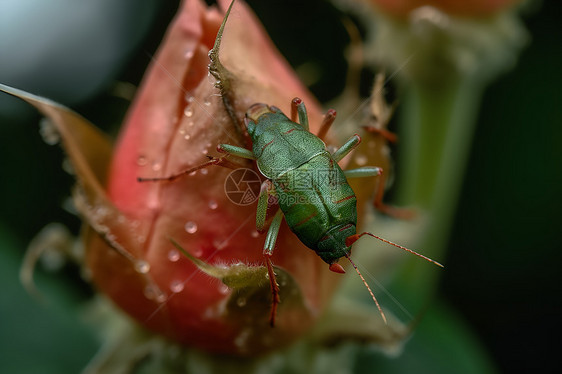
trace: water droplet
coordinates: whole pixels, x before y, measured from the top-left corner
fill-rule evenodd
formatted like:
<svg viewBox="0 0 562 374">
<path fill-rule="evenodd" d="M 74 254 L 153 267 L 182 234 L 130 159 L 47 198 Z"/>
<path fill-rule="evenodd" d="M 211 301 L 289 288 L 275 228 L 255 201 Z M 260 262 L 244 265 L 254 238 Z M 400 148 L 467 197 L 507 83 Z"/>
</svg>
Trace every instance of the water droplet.
<svg viewBox="0 0 562 374">
<path fill-rule="evenodd" d="M 68 173 L 70 175 L 75 175 L 75 171 L 72 163 L 68 158 L 64 158 L 62 164 L 62 169 Z"/>
<path fill-rule="evenodd" d="M 229 287 L 223 284 L 222 284 L 220 285 L 219 286 L 219 290 L 218 288 L 219 293 L 220 293 L 224 295 L 228 294 L 230 290 Z"/>
<path fill-rule="evenodd" d="M 167 298 L 167 295 L 159 290 L 158 289 L 155 299 L 156 302 L 161 303 L 165 302 Z"/>
<path fill-rule="evenodd" d="M 173 293 L 177 293 L 181 292 L 184 288 L 184 282 L 177 280 L 175 280 L 170 283 L 170 289 Z"/>
<path fill-rule="evenodd" d="M 217 209 L 218 205 L 218 203 L 214 200 L 210 200 L 208 204 L 209 208 L 213 210 Z"/>
<path fill-rule="evenodd" d="M 178 250 L 174 249 L 173 249 L 169 251 L 167 256 L 170 261 L 173 262 L 177 262 L 180 258 L 180 254 Z"/>
<path fill-rule="evenodd" d="M 192 137 L 188 134 L 186 134 L 185 136 L 184 134 L 184 139 L 187 140 L 188 140 Z"/>
<path fill-rule="evenodd" d="M 359 154 L 355 156 L 355 162 L 359 165 L 364 165 L 366 164 L 368 160 L 366 156 L 362 154 Z"/>
<path fill-rule="evenodd" d="M 184 129 L 183 127 L 179 129 L 179 133 L 182 135 L 184 135 L 186 132 L 185 127 Z"/>
<path fill-rule="evenodd" d="M 195 97 L 190 93 L 186 93 L 185 96 L 185 98 L 186 102 L 191 103 L 195 101 Z"/>
<path fill-rule="evenodd" d="M 194 250 L 193 255 L 195 257 L 201 257 L 203 254 L 203 249 L 201 248 L 199 248 Z"/>
<path fill-rule="evenodd" d="M 191 59 L 194 55 L 194 51 L 192 50 L 190 50 L 186 52 L 184 56 L 187 59 Z"/>
<path fill-rule="evenodd" d="M 255 238 L 259 237 L 259 232 L 255 230 L 251 233 L 251 235 L 254 239 Z"/>
<path fill-rule="evenodd" d="M 193 115 L 193 110 L 189 107 L 187 107 L 184 112 L 185 116 L 188 117 L 192 117 Z"/>
<path fill-rule="evenodd" d="M 245 306 L 247 301 L 246 298 L 242 297 L 240 297 L 236 300 L 236 304 L 240 307 L 244 307 Z"/>
<path fill-rule="evenodd" d="M 46 118 L 42 118 L 39 123 L 40 128 L 39 132 L 42 137 L 44 142 L 50 145 L 56 145 L 60 140 L 60 136 L 55 126 L 50 119 Z"/>
<path fill-rule="evenodd" d="M 94 215 L 97 220 L 102 219 L 108 215 L 109 213 L 109 209 L 104 206 L 99 205 L 101 206 L 96 207 L 93 212 Z"/>
<path fill-rule="evenodd" d="M 158 162 L 154 161 L 156 162 L 153 162 L 152 166 L 152 170 L 154 171 L 158 171 L 162 169 L 162 163 Z"/>
<path fill-rule="evenodd" d="M 248 340 L 252 333 L 251 329 L 245 329 L 235 338 L 234 342 L 237 347 L 241 350 L 245 350 L 247 349 L 246 345 L 247 345 Z"/>
<path fill-rule="evenodd" d="M 187 126 L 191 127 L 195 124 L 194 123 L 193 121 L 189 121 L 187 124 Z"/>
<path fill-rule="evenodd" d="M 201 169 L 200 172 L 202 175 L 207 175 L 208 173 L 208 169 Z"/>
<path fill-rule="evenodd" d="M 147 165 L 148 161 L 146 157 L 141 155 L 137 158 L 137 165 L 139 166 L 143 166 Z"/>
<path fill-rule="evenodd" d="M 204 155 L 207 155 L 208 154 L 208 150 L 206 149 L 204 149 L 200 152 Z"/>
<path fill-rule="evenodd" d="M 196 233 L 198 228 L 196 223 L 192 221 L 188 221 L 184 226 L 186 232 L 191 234 Z"/>
<path fill-rule="evenodd" d="M 221 250 L 225 248 L 227 243 L 221 240 L 217 239 L 214 239 L 216 240 L 213 240 L 213 245 L 217 250 Z"/>
<path fill-rule="evenodd" d="M 155 298 L 156 292 L 155 285 L 151 284 L 150 284 L 145 287 L 143 292 L 146 298 L 150 299 L 151 300 Z"/>
<path fill-rule="evenodd" d="M 150 264 L 147 262 L 143 260 L 137 260 L 134 266 L 136 271 L 139 273 L 144 274 L 148 273 L 150 270 Z"/>
<path fill-rule="evenodd" d="M 206 99 L 203 104 L 206 106 L 210 106 L 211 104 L 210 100 L 208 99 Z"/>
</svg>

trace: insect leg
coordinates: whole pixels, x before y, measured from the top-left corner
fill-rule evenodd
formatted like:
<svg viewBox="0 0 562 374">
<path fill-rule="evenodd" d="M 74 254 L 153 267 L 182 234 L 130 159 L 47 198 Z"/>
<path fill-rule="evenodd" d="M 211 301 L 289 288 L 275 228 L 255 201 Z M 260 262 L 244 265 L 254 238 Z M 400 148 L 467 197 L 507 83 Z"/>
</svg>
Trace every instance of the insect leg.
<svg viewBox="0 0 562 374">
<path fill-rule="evenodd" d="M 335 121 L 336 117 L 336 111 L 333 109 L 329 109 L 326 113 L 322 122 L 321 125 L 319 132 L 318 131 L 317 137 L 321 139 L 323 141 L 332 124 Z"/>
<path fill-rule="evenodd" d="M 208 156 L 209 161 L 188 169 L 182 170 L 181 172 L 165 177 L 146 178 L 140 177 L 136 178 L 138 182 L 153 182 L 166 181 L 170 182 L 183 176 L 204 168 L 214 165 L 225 167 L 232 169 L 242 168 L 245 166 L 234 162 L 230 161 L 223 157 L 216 158 Z"/>
<path fill-rule="evenodd" d="M 267 214 L 268 208 L 270 204 L 270 197 L 274 195 L 275 192 L 273 184 L 270 180 L 266 180 L 266 181 L 262 183 L 260 193 L 258 200 L 256 215 L 256 228 L 258 232 L 262 233 L 266 226 Z"/>
<path fill-rule="evenodd" d="M 227 144 L 221 144 L 217 147 L 217 151 L 231 155 L 247 159 L 253 160 L 257 159 L 256 158 L 252 152 L 252 151 L 245 148 L 240 147 Z"/>
<path fill-rule="evenodd" d="M 343 171 L 346 178 L 356 178 L 376 176 L 379 177 L 376 184 L 375 191 L 374 205 L 376 209 L 384 214 L 400 219 L 410 219 L 414 218 L 415 214 L 413 210 L 405 208 L 400 208 L 385 204 L 383 201 L 385 187 L 386 175 L 383 171 L 383 169 L 378 167 L 361 167 L 363 168 L 352 169 Z"/>
<path fill-rule="evenodd" d="M 368 132 L 381 136 L 389 142 L 394 143 L 398 142 L 398 138 L 396 134 L 385 129 L 376 127 L 374 126 L 363 126 L 363 129 Z"/>
<path fill-rule="evenodd" d="M 336 151 L 332 154 L 332 159 L 333 157 L 334 161 L 338 162 L 342 159 L 354 149 L 358 146 L 361 141 L 361 139 L 358 134 L 354 134 L 351 138 Z"/>
<path fill-rule="evenodd" d="M 346 170 L 344 171 L 344 175 L 348 178 L 358 178 L 367 177 L 378 176 L 382 175 L 383 171 L 382 168 L 376 167 L 372 167 L 368 166 L 370 167 L 363 167 L 354 169 Z"/>
<path fill-rule="evenodd" d="M 309 130 L 308 116 L 305 105 L 301 98 L 296 97 L 292 100 L 291 107 L 291 121 L 295 122 L 298 113 L 299 124 L 304 127 L 308 132 Z"/>
<path fill-rule="evenodd" d="M 273 327 L 275 323 L 275 319 L 277 307 L 280 301 L 279 292 L 279 286 L 276 279 L 271 260 L 276 241 L 279 231 L 283 216 L 282 212 L 280 209 L 276 214 L 269 228 L 266 239 L 263 252 L 267 268 L 272 294 L 272 302 L 270 318 L 270 325 Z"/>
</svg>

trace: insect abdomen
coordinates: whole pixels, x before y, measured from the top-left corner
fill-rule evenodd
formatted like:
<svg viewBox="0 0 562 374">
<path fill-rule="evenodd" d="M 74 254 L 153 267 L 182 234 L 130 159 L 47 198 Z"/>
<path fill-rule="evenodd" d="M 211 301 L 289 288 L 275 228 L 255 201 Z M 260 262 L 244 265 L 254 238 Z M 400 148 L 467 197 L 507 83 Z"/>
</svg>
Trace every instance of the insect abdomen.
<svg viewBox="0 0 562 374">
<path fill-rule="evenodd" d="M 316 251 L 318 242 L 330 228 L 343 224 L 356 224 L 357 216 L 355 194 L 347 182 L 342 170 L 332 159 L 330 154 L 326 151 L 314 157 L 306 163 L 283 174 L 278 178 L 273 180 L 276 190 L 280 207 L 290 228 L 306 246 Z"/>
</svg>

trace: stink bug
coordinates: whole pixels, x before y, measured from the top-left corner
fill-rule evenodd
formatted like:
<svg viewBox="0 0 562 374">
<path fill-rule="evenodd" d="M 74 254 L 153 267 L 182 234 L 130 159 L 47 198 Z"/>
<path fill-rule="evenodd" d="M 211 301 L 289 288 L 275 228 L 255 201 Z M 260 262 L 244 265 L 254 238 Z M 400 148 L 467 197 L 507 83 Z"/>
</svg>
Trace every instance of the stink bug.
<svg viewBox="0 0 562 374">
<path fill-rule="evenodd" d="M 330 110 L 324 118 L 318 136 L 310 133 L 306 107 L 302 100 L 296 98 L 292 100 L 290 119 L 277 107 L 261 103 L 252 105 L 246 112 L 241 133 L 246 139 L 247 148 L 226 144 L 218 145 L 217 150 L 225 155 L 217 158 L 211 157 L 209 161 L 165 178 L 138 178 L 139 182 L 154 181 L 170 181 L 212 165 L 234 168 L 238 165 L 228 158 L 232 156 L 255 161 L 258 169 L 264 178 L 257 204 L 256 228 L 263 233 L 269 224 L 263 252 L 272 292 L 270 324 L 274 326 L 277 306 L 280 301 L 279 290 L 271 259 L 283 218 L 300 241 L 315 252 L 328 265 L 330 270 L 337 273 L 345 273 L 338 260 L 343 257 L 347 258 L 364 283 L 386 324 L 386 318 L 373 292 L 350 257 L 351 247 L 361 236 L 368 235 L 414 254 L 442 267 L 439 263 L 413 251 L 368 232 L 357 233 L 357 200 L 346 179 L 379 176 L 383 169 L 371 166 L 343 171 L 337 163 L 359 145 L 361 138 L 356 134 L 335 152 L 329 153 L 323 139 L 336 117 L 335 110 Z M 222 23 L 211 55 L 211 73 L 215 74 L 223 68 L 217 58 L 223 30 L 231 8 L 232 3 Z M 274 206 L 280 207 L 268 223 L 268 210 Z"/>
<path fill-rule="evenodd" d="M 269 226 L 263 251 L 273 294 L 270 322 L 274 326 L 276 309 L 279 302 L 279 287 L 275 279 L 271 258 L 283 216 L 294 234 L 308 247 L 316 252 L 319 257 L 329 265 L 330 270 L 339 273 L 345 273 L 343 267 L 336 261 L 345 256 L 360 276 L 386 322 L 386 318 L 374 294 L 350 257 L 351 247 L 361 236 L 368 235 L 414 254 L 442 267 L 439 263 L 413 251 L 368 232 L 356 233 L 357 218 L 356 197 L 346 179 L 379 176 L 382 170 L 377 167 L 364 167 L 343 171 L 337 163 L 360 144 L 361 138 L 356 133 L 342 147 L 330 154 L 322 139 L 309 132 L 305 104 L 296 97 L 292 102 L 291 120 L 277 108 L 263 104 L 254 104 L 248 109 L 245 119 L 246 128 L 252 143 L 252 150 L 222 143 L 216 149 L 227 156 L 214 158 L 203 164 L 166 178 L 139 178 L 139 181 L 171 181 L 181 176 L 212 165 L 233 167 L 231 162 L 226 159 L 228 155 L 256 161 L 258 169 L 266 179 L 262 185 L 257 205 L 256 224 L 258 231 L 264 231 L 270 198 L 276 200 L 280 209 L 275 214 Z M 328 111 L 321 128 L 329 127 L 335 119 L 335 111 Z M 295 122 L 298 114 L 299 123 Z"/>
</svg>

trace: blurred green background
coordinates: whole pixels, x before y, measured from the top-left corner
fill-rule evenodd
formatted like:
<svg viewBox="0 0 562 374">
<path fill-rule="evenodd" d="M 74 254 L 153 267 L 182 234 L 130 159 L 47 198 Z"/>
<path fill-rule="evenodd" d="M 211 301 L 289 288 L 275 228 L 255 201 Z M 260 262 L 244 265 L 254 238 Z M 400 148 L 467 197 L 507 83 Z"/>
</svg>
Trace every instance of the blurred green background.
<svg viewBox="0 0 562 374">
<path fill-rule="evenodd" d="M 458 319 L 436 312 L 430 314 L 418 335 L 436 339 L 433 346 L 415 337 L 408 345 L 403 359 L 379 361 L 380 372 L 479 372 L 468 362 L 434 362 L 446 359 L 447 340 L 438 335 L 459 331 L 459 340 L 466 339 L 469 350 L 475 337 L 491 362 L 499 372 L 554 372 L 558 365 L 557 354 L 562 347 L 560 320 L 562 316 L 561 285 L 562 246 L 559 239 L 562 222 L 562 144 L 562 52 L 561 5 L 555 1 L 545 1 L 542 6 L 531 9 L 523 17 L 532 39 L 522 53 L 516 67 L 493 82 L 483 96 L 470 161 L 457 212 L 439 291 L 439 303 L 454 309 Z M 80 221 L 62 208 L 73 180 L 62 168 L 63 156 L 59 148 L 45 144 L 38 133 L 39 115 L 27 105 L 0 93 L 0 162 L 2 173 L 0 188 L 0 277 L 3 289 L 0 298 L 0 373 L 78 373 L 96 351 L 98 343 L 91 328 L 81 322 L 80 306 L 92 293 L 80 280 L 76 269 L 70 266 L 55 275 L 38 270 L 37 282 L 50 301 L 45 306 L 26 294 L 16 277 L 22 255 L 30 239 L 48 222 L 63 222 L 77 233 Z M 107 132 L 115 136 L 129 102 L 114 95 L 116 81 L 137 85 L 179 3 L 175 1 L 98 1 L 86 12 L 69 7 L 69 1 L 57 0 L 46 5 L 39 1 L 5 1 L 0 3 L 0 82 L 54 99 L 73 108 Z M 309 86 L 322 102 L 332 100 L 344 86 L 346 64 L 341 52 L 348 40 L 337 10 L 319 0 L 304 1 L 248 1 L 270 33 L 274 41 L 293 66 L 313 66 L 319 73 Z M 367 350 L 359 356 L 356 372 L 364 372 L 375 354 Z M 366 91 L 373 73 L 365 71 Z M 5 7 L 18 5 L 24 9 L 11 12 Z M 463 350 L 465 342 L 458 342 L 458 350 Z"/>
</svg>

